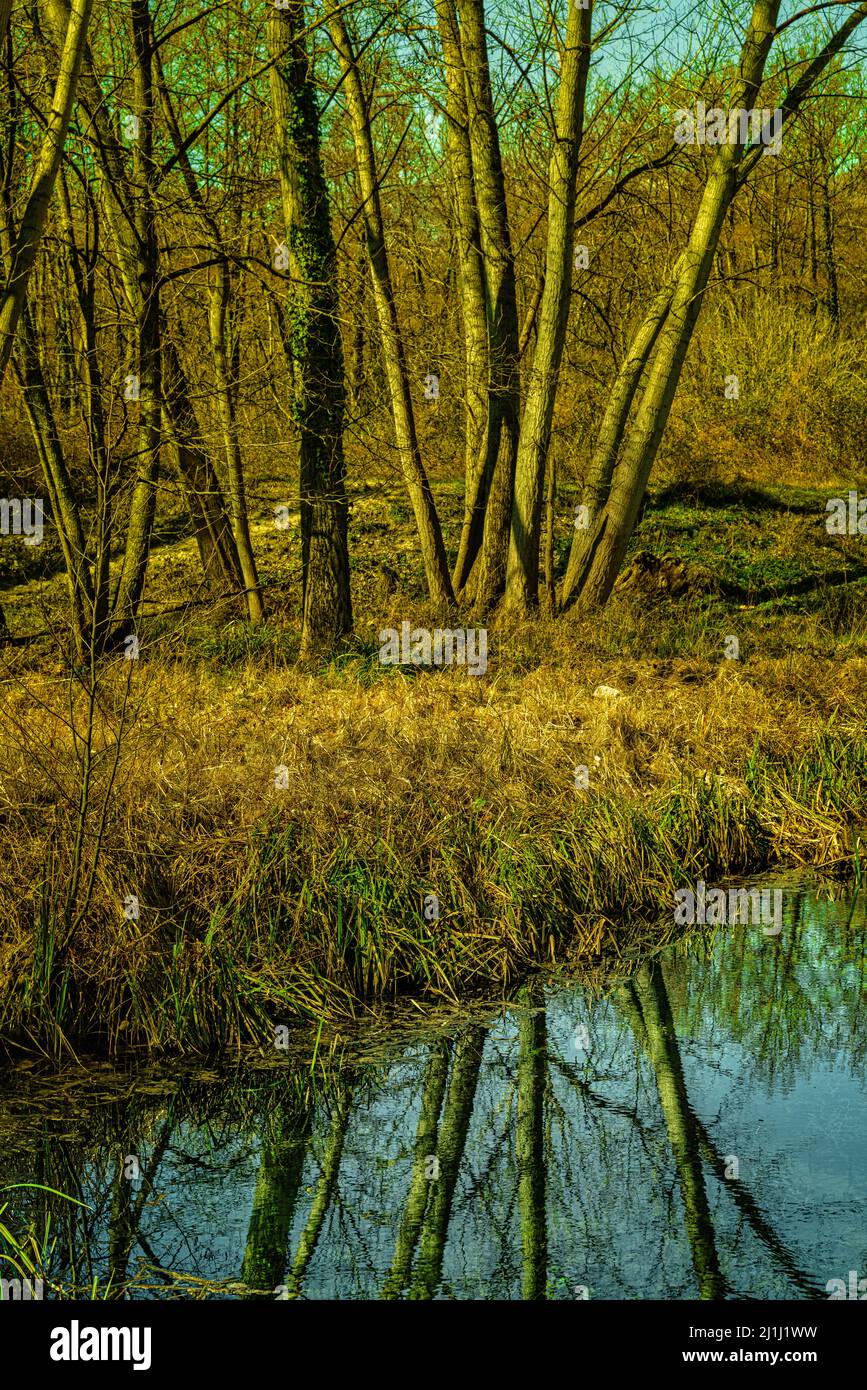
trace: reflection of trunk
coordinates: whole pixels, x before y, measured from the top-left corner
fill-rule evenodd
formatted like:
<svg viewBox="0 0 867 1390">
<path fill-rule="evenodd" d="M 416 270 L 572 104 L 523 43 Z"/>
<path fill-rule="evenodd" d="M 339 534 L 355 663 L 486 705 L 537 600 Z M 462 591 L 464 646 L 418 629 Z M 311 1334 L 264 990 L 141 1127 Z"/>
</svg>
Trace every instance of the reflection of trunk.
<svg viewBox="0 0 867 1390">
<path fill-rule="evenodd" d="M 547 1280 L 546 1178 L 543 1145 L 547 1050 L 546 1017 L 541 986 L 534 980 L 527 989 L 522 1002 L 526 1009 L 519 1015 L 518 1038 L 516 1150 L 522 1253 L 522 1295 L 524 1299 L 538 1299 L 546 1297 Z"/>
<path fill-rule="evenodd" d="M 826 1292 L 801 1269 L 797 1261 L 774 1230 L 741 1178 L 736 1180 L 727 1176 L 727 1163 L 717 1150 L 708 1131 L 698 1116 L 690 1113 L 691 1125 L 701 1154 L 707 1164 L 712 1168 L 724 1191 L 730 1196 L 739 1213 L 748 1223 L 757 1239 L 762 1242 L 801 1295 L 810 1299 L 826 1298 Z M 635 991 L 631 986 L 624 986 L 618 993 L 618 1001 L 639 1044 L 645 1051 L 649 1051 L 648 1034 Z M 801 899 L 796 904 L 796 911 L 800 910 Z"/>
<path fill-rule="evenodd" d="M 454 1064 L 437 1140 L 436 1155 L 439 1162 L 439 1176 L 430 1182 L 430 1192 L 420 1243 L 413 1290 L 413 1298 L 432 1298 L 440 1282 L 449 1222 L 461 1162 L 472 1117 L 486 1034 L 486 1029 L 472 1025 L 461 1035 L 456 1043 Z"/>
<path fill-rule="evenodd" d="M 262 1133 L 259 1170 L 255 1190 L 240 1280 L 252 1291 L 251 1297 L 271 1298 L 282 1282 L 286 1266 L 289 1234 L 299 1190 L 312 1121 L 312 1108 L 306 1100 L 296 1099 L 280 1103 L 265 1121 Z"/>
<path fill-rule="evenodd" d="M 585 9 L 570 4 L 558 99 L 554 146 L 549 168 L 549 197 L 545 279 L 539 314 L 538 334 L 527 391 L 516 463 L 514 505 L 508 561 L 506 600 L 510 607 L 523 611 L 537 607 L 542 503 L 546 460 L 550 444 L 555 396 L 570 306 L 577 173 L 583 132 L 586 87 L 589 69 L 592 6 Z"/>
<path fill-rule="evenodd" d="M 712 1167 L 724 1190 L 730 1194 L 733 1202 L 741 1216 L 747 1221 L 756 1237 L 764 1243 L 769 1252 L 792 1282 L 801 1296 L 810 1300 L 824 1299 L 828 1296 L 826 1290 L 801 1269 L 794 1257 L 774 1230 L 743 1182 L 726 1176 L 727 1166 L 725 1161 L 716 1150 L 702 1122 L 694 1115 L 693 1120 L 702 1155 L 707 1163 Z"/>
<path fill-rule="evenodd" d="M 15 334 L 25 301 L 28 280 L 34 266 L 45 226 L 52 194 L 60 164 L 80 74 L 93 0 L 73 0 L 65 30 L 53 99 L 39 156 L 35 168 L 30 191 L 14 245 L 10 249 L 7 280 L 0 302 L 0 383 L 3 379 L 11 356 Z M 0 24 L 4 30 L 8 27 L 9 9 L 5 4 L 0 11 Z"/>
<path fill-rule="evenodd" d="M 514 257 L 511 243 L 503 168 L 491 86 L 483 0 L 460 0 L 460 42 L 465 72 L 470 144 L 484 266 L 488 316 L 489 384 L 482 470 L 482 507 L 487 499 L 481 552 L 469 583 L 479 609 L 487 609 L 499 599 L 504 589 L 512 510 L 520 412 L 519 343 Z M 473 558 L 469 552 L 463 567 L 468 571 Z"/>
<path fill-rule="evenodd" d="M 333 12 L 329 27 L 340 64 L 352 126 L 362 206 L 361 213 L 371 272 L 374 299 L 379 322 L 382 353 L 389 387 L 397 448 L 419 535 L 428 588 L 432 601 L 441 604 L 452 602 L 453 595 L 438 515 L 419 450 L 403 340 L 397 313 L 384 230 L 368 103 L 349 36 L 339 10 Z"/>
<path fill-rule="evenodd" d="M 114 1184 L 108 1226 L 107 1253 L 109 1284 L 113 1298 L 118 1299 L 123 1297 L 129 1261 L 135 1238 L 131 1183 L 125 1176 L 121 1160 Z"/>
<path fill-rule="evenodd" d="M 343 355 L 340 335 L 336 256 L 330 220 L 329 196 L 321 156 L 318 105 L 304 19 L 304 0 L 291 0 L 287 8 L 271 9 L 268 25 L 269 52 L 274 60 L 270 80 L 291 276 L 289 324 L 294 384 L 293 412 L 299 429 L 300 496 L 302 566 L 302 657 L 310 657 L 332 649 L 352 628 L 348 542 L 348 510 L 343 443 L 345 392 Z"/>
<path fill-rule="evenodd" d="M 113 1299 L 124 1298 L 130 1257 L 137 1239 L 144 1207 L 151 1194 L 154 1181 L 171 1139 L 173 1124 L 171 1115 L 164 1122 L 149 1162 L 140 1177 L 140 1184 L 133 1199 L 133 1180 L 125 1175 L 125 1161 L 134 1155 L 121 1155 L 112 1200 L 108 1234 L 108 1262 L 109 1286 Z"/>
<path fill-rule="evenodd" d="M 658 1093 L 676 1166 L 684 1210 L 686 1231 L 702 1300 L 719 1299 L 725 1296 L 726 1284 L 720 1269 L 699 1151 L 697 1124 L 689 1105 L 672 1014 L 661 966 L 642 966 L 625 992 L 640 1012 L 642 1040 L 653 1067 Z"/>
<path fill-rule="evenodd" d="M 426 1160 L 435 1154 L 439 1119 L 448 1075 L 449 1049 L 446 1043 L 434 1043 L 426 1069 L 414 1149 L 412 1179 L 390 1269 L 383 1288 L 382 1296 L 386 1301 L 398 1298 L 408 1283 L 430 1189 L 430 1180 L 426 1174 Z"/>
<path fill-rule="evenodd" d="M 288 1283 L 288 1289 L 291 1296 L 296 1296 L 300 1291 L 306 1269 L 314 1253 L 335 1189 L 351 1111 L 352 1082 L 346 1081 L 335 1099 L 332 1121 L 324 1153 L 320 1177 L 315 1190 L 308 1220 L 300 1236 Z"/>
</svg>

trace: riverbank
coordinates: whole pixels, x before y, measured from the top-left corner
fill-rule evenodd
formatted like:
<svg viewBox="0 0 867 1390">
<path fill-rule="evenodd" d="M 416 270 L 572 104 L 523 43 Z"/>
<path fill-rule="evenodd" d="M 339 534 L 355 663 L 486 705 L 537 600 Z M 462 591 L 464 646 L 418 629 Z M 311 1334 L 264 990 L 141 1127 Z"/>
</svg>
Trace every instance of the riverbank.
<svg viewBox="0 0 867 1390">
<path fill-rule="evenodd" d="M 89 689 L 36 670 L 3 695 L 6 853 L 0 866 L 0 1036 L 9 1044 L 60 1052 L 67 1043 L 105 1051 L 219 1052 L 252 1042 L 271 1047 L 281 1025 L 335 1023 L 400 996 L 433 1001 L 508 990 L 539 964 L 594 962 L 673 932 L 674 889 L 783 867 L 851 868 L 867 835 L 867 663 L 863 658 L 621 659 L 597 652 L 586 624 L 492 629 L 489 671 L 385 669 L 363 652 L 316 673 L 245 658 L 229 668 L 173 662 L 167 655 L 107 666 L 99 676 L 88 740 Z"/>
</svg>

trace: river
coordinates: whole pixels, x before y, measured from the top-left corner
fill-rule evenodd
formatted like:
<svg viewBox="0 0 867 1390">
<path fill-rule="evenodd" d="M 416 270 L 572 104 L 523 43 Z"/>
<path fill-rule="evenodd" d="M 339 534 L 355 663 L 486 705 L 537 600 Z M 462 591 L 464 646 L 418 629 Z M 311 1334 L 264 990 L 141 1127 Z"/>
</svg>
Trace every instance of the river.
<svg viewBox="0 0 867 1390">
<path fill-rule="evenodd" d="M 412 1027 L 404 1011 L 335 1047 L 209 1068 L 137 1061 L 122 1068 L 102 1062 L 49 1072 L 30 1061 L 0 1075 L 0 1221 L 22 1238 L 30 1231 L 42 1255 L 46 1298 L 59 1292 L 148 1298 L 471 1299 L 827 1299 L 839 1281 L 867 1279 L 867 923 L 862 899 L 851 889 L 792 885 L 785 893 L 784 928 L 777 938 L 754 926 L 700 930 L 651 958 L 600 977 L 534 979 L 512 1002 L 437 1015 Z"/>
</svg>

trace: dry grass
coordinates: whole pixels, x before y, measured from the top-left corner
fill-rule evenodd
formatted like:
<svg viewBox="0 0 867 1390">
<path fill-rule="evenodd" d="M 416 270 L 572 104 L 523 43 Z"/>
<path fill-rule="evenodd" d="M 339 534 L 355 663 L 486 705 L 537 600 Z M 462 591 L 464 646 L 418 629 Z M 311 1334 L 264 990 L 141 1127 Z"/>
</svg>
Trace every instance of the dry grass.
<svg viewBox="0 0 867 1390">
<path fill-rule="evenodd" d="M 115 748 L 130 663 L 118 662 L 100 674 L 93 785 L 85 823 L 85 867 L 95 875 L 87 906 L 65 903 L 82 780 L 71 727 L 83 730 L 86 692 L 43 672 L 6 687 L 0 702 L 0 807 L 7 847 L 0 869 L 0 1033 L 54 1047 L 78 1038 L 107 1047 L 213 1049 L 266 1039 L 276 1022 L 352 1015 L 365 1003 L 410 993 L 436 999 L 509 988 L 534 965 L 618 954 L 655 919 L 669 932 L 673 888 L 701 876 L 745 874 L 778 863 L 840 866 L 850 863 L 859 827 L 867 822 L 864 661 L 721 661 L 584 659 L 581 627 L 539 625 L 491 631 L 495 658 L 483 679 L 452 671 L 384 674 L 361 655 L 321 673 L 245 662 L 226 672 L 160 659 L 139 662 L 132 682 L 131 719 Z M 126 920 L 122 904 L 133 893 L 140 899 L 139 920 Z M 590 790 L 576 791 L 574 768 L 588 766 Z M 424 918 L 426 894 L 439 897 L 439 920 Z M 617 698 L 593 695 L 600 683 L 620 689 Z M 277 766 L 288 768 L 288 788 L 274 786 Z M 105 806 L 105 828 L 98 856 L 94 846 Z"/>
</svg>

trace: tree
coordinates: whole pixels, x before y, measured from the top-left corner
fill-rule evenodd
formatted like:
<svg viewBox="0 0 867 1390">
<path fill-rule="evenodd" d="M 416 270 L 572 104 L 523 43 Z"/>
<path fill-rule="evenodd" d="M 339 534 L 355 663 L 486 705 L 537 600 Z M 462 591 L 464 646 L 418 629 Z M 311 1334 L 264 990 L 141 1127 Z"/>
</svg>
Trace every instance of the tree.
<svg viewBox="0 0 867 1390">
<path fill-rule="evenodd" d="M 396 442 L 403 475 L 415 517 L 429 593 L 435 604 L 448 604 L 454 599 L 439 519 L 419 449 L 406 357 L 397 311 L 388 256 L 368 104 L 358 64 L 342 14 L 336 9 L 330 19 L 330 32 L 340 63 L 354 138 L 359 186 L 362 202 L 361 213 L 391 404 Z"/>
<path fill-rule="evenodd" d="M 606 604 L 631 539 L 650 473 L 668 420 L 686 354 L 697 323 L 725 218 L 734 197 L 764 152 L 757 144 L 746 150 L 744 133 L 739 127 L 736 139 L 718 147 L 685 250 L 677 265 L 670 301 L 663 290 L 640 328 L 620 377 L 616 420 L 623 427 L 618 438 L 605 445 L 605 469 L 615 448 L 620 450 L 603 503 L 591 517 L 587 534 L 579 542 L 579 558 L 571 566 L 564 598 L 579 596 L 581 608 L 592 609 Z M 779 0 L 756 0 L 741 52 L 732 109 L 751 110 L 757 107 L 765 66 L 778 29 Z M 796 112 L 825 68 L 867 15 L 867 4 L 861 4 L 815 57 L 782 103 L 783 123 Z M 631 402 L 641 374 L 646 373 L 643 394 L 628 428 L 623 403 Z"/>
<path fill-rule="evenodd" d="M 476 522 L 471 540 L 479 550 L 468 544 L 460 579 L 465 585 L 475 560 L 479 566 L 471 588 L 480 611 L 495 605 L 504 589 L 512 512 L 520 417 L 519 336 L 515 264 L 498 127 L 494 107 L 483 0 L 460 0 L 460 44 L 465 80 L 470 145 L 484 269 L 487 317 L 489 385 L 482 462 L 476 473 L 478 495 L 469 500 L 474 512 L 484 508 L 483 536 Z M 465 320 L 475 312 L 472 303 L 465 303 Z"/>
<path fill-rule="evenodd" d="M 290 343 L 295 367 L 294 414 L 299 430 L 302 567 L 302 657 L 327 651 L 352 628 L 348 544 L 348 514 L 343 447 L 345 394 L 343 353 L 339 329 L 337 272 L 328 196 L 320 150 L 319 116 L 304 26 L 304 6 L 301 0 L 291 0 L 285 8 L 272 10 L 268 23 L 268 41 L 272 62 L 270 82 L 291 279 L 289 318 Z"/>
<path fill-rule="evenodd" d="M 84 54 L 93 0 L 72 0 L 65 30 L 52 106 L 25 209 L 14 241 L 4 249 L 7 268 L 6 284 L 0 304 L 0 383 L 3 379 L 11 356 L 16 329 L 23 311 L 29 279 L 36 260 L 61 159 L 71 116 Z M 11 8 L 11 0 L 3 0 L 0 10 L 0 41 L 5 42 Z"/>
<path fill-rule="evenodd" d="M 508 562 L 506 599 L 509 607 L 523 611 L 537 607 L 542 497 L 556 391 L 570 305 L 577 179 L 584 122 L 584 111 L 591 50 L 592 0 L 585 9 L 571 4 L 563 52 L 554 142 L 549 171 L 549 200 L 545 279 L 539 314 L 538 337 L 525 401 L 516 466 L 515 491 Z"/>
</svg>

